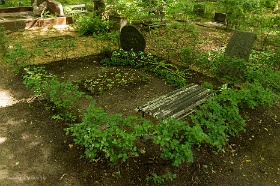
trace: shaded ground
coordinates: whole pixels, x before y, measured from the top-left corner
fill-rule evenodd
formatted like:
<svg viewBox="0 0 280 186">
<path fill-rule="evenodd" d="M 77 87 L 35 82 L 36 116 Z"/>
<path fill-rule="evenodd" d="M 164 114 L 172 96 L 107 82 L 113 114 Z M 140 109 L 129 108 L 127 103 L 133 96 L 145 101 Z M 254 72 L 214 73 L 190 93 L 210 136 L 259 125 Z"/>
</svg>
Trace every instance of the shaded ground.
<svg viewBox="0 0 280 186">
<path fill-rule="evenodd" d="M 209 148 L 199 151 L 194 150 L 195 163 L 191 164 L 184 164 L 178 168 L 172 167 L 170 163 L 159 158 L 156 147 L 146 143 L 146 153 L 138 158 L 133 158 L 119 166 L 110 166 L 106 160 L 101 160 L 91 163 L 80 157 L 83 153 L 83 149 L 74 145 L 70 137 L 65 135 L 64 124 L 51 119 L 52 113 L 44 109 L 44 100 L 31 99 L 32 93 L 23 86 L 21 77 L 13 75 L 5 65 L 0 64 L 0 91 L 8 91 L 18 102 L 13 105 L 0 108 L 0 186 L 28 185 L 47 185 L 67 186 L 110 185 L 154 185 L 144 179 L 152 173 L 162 175 L 170 172 L 178 176 L 171 182 L 165 182 L 161 185 L 259 185 L 280 185 L 280 123 L 279 102 L 275 107 L 268 109 L 248 110 L 247 132 L 231 140 L 222 152 L 218 155 L 213 154 Z M 108 113 L 121 113 L 125 116 L 130 115 L 141 115 L 133 109 L 151 100 L 175 89 L 168 85 L 161 79 L 150 74 L 146 74 L 149 78 L 148 82 L 127 86 L 116 87 L 110 90 L 105 91 L 100 95 L 95 93 L 94 97 L 97 101 L 98 105 L 103 107 Z M 48 71 L 66 79 L 77 80 L 99 73 L 101 68 L 106 68 L 98 64 L 99 58 L 93 55 L 68 61 L 53 62 L 46 65 Z M 197 83 L 210 82 L 217 86 L 221 84 L 217 81 L 200 73 L 192 72 L 189 79 L 189 83 Z M 108 71 L 114 67 L 106 67 Z"/>
</svg>

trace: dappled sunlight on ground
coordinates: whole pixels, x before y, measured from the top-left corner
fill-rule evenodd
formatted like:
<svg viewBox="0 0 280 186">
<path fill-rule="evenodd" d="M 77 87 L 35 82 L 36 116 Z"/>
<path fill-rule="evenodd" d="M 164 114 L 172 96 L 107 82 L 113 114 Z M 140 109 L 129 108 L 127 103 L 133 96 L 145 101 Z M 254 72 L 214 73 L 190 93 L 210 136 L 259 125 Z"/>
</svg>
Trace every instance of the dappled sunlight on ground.
<svg viewBox="0 0 280 186">
<path fill-rule="evenodd" d="M 6 90 L 1 90 L 0 88 L 0 108 L 3 107 L 11 106 L 12 105 L 18 102 L 19 102 L 19 101 L 12 97 L 11 93 L 10 92 Z"/>
<path fill-rule="evenodd" d="M 5 142 L 7 139 L 6 137 L 0 137 L 0 144 Z"/>
</svg>

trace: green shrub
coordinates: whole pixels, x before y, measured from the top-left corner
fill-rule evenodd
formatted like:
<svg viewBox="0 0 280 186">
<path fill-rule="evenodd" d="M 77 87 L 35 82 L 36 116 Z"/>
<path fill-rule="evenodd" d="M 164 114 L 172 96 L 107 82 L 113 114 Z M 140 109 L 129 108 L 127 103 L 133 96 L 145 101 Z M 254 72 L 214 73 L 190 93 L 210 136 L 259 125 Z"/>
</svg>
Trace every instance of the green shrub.
<svg viewBox="0 0 280 186">
<path fill-rule="evenodd" d="M 266 8 L 274 9 L 273 8 L 275 7 L 276 1 L 274 0 L 261 0 L 261 5 L 262 5 Z"/>
<path fill-rule="evenodd" d="M 259 70 L 262 70 L 262 68 L 269 69 L 275 69 L 277 72 L 277 70 L 280 66 L 280 49 L 278 48 L 274 49 L 276 50 L 263 51 L 259 51 L 253 50 L 252 53 L 251 62 L 255 64 L 254 65 L 253 69 L 255 70 L 259 68 Z"/>
<path fill-rule="evenodd" d="M 109 21 L 105 20 L 102 20 L 101 17 L 97 16 L 96 16 L 94 12 L 93 12 L 86 15 L 79 16 L 75 22 L 77 26 L 76 27 L 77 32 L 81 34 L 82 35 L 101 35 L 106 33 L 107 31 L 108 33 L 109 25 Z"/>
<path fill-rule="evenodd" d="M 31 69 L 25 67 L 25 73 L 23 77 L 25 85 L 33 90 L 36 96 L 39 96 L 49 101 L 54 105 L 50 105 L 47 109 L 55 109 L 59 110 L 60 114 L 52 116 L 56 119 L 60 119 L 73 122 L 77 119 L 79 109 L 79 105 L 78 103 L 79 99 L 83 97 L 85 93 L 78 91 L 79 87 L 71 82 L 70 81 L 60 82 L 57 76 L 48 73 L 42 68 L 35 68 Z"/>
<path fill-rule="evenodd" d="M 172 165 L 177 166 L 186 161 L 191 163 L 193 161 L 193 157 L 192 146 L 196 144 L 197 146 L 205 141 L 207 137 L 201 128 L 199 124 L 192 127 L 189 126 L 187 122 L 170 118 L 167 119 L 162 121 L 154 128 L 153 141 L 154 143 L 159 145 L 162 151 L 161 157 L 172 161 Z"/>
<path fill-rule="evenodd" d="M 238 107 L 230 99 L 225 102 L 221 102 L 215 97 L 208 100 L 207 103 L 200 106 L 200 109 L 196 110 L 195 114 L 191 116 L 192 122 L 196 125 L 200 125 L 204 132 L 208 137 L 205 142 L 206 143 L 220 151 L 225 144 L 228 140 L 230 136 L 236 136 L 239 132 L 244 131 L 245 124 L 245 120 L 240 116 Z"/>
<path fill-rule="evenodd" d="M 32 63 L 31 58 L 37 54 L 33 52 L 35 51 L 31 51 L 28 49 L 24 48 L 22 43 L 16 43 L 12 48 L 7 50 L 7 51 L 4 55 L 4 60 L 16 74 L 18 74 L 22 68 L 27 66 L 31 64 Z"/>
<path fill-rule="evenodd" d="M 134 117 L 122 118 L 120 114 L 115 114 L 111 116 L 108 116 L 105 111 L 101 108 L 96 107 L 95 103 L 91 103 L 84 114 L 83 118 L 81 123 L 75 124 L 66 129 L 66 133 L 71 134 L 74 138 L 74 143 L 85 147 L 85 154 L 88 159 L 92 162 L 102 152 L 112 163 L 116 163 L 120 160 L 124 163 L 130 156 L 138 156 L 137 148 L 135 145 L 135 140 L 139 137 L 147 134 L 149 129 L 152 125 L 147 121 L 141 118 Z"/>
<path fill-rule="evenodd" d="M 245 76 L 246 68 L 248 65 L 248 64 L 245 60 L 238 58 L 233 58 L 226 56 L 223 57 L 215 60 L 214 60 L 218 69 L 217 73 L 216 71 L 218 77 L 226 78 L 226 79 L 237 82 L 241 82 L 244 81 Z"/>
<path fill-rule="evenodd" d="M 205 142 L 214 147 L 219 151 L 222 147 L 228 140 L 230 136 L 237 136 L 240 132 L 245 131 L 245 119 L 241 116 L 239 108 L 243 108 L 245 107 L 254 109 L 259 106 L 265 106 L 269 107 L 273 105 L 280 97 L 267 88 L 263 87 L 260 83 L 256 82 L 250 84 L 246 84 L 239 90 L 225 88 L 221 93 L 217 95 L 212 98 L 208 99 L 206 103 L 200 106 L 200 109 L 196 110 L 195 114 L 191 115 L 192 122 L 196 125 L 200 125 L 204 132 L 208 137 Z"/>
<path fill-rule="evenodd" d="M 228 21 L 231 26 L 234 27 L 238 28 L 245 23 L 244 21 L 246 17 L 246 16 L 249 12 L 253 12 L 253 11 L 257 12 L 259 10 L 260 6 L 260 0 L 222 0 L 218 2 L 220 2 L 224 8 L 224 12 L 228 14 Z"/>
</svg>

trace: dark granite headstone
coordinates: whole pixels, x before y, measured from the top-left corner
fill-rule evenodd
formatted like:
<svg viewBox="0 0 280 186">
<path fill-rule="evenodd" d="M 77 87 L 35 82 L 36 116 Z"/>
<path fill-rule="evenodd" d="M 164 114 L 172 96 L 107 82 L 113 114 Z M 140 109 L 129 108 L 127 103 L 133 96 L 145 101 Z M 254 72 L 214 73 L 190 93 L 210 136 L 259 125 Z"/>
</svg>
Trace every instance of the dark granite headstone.
<svg viewBox="0 0 280 186">
<path fill-rule="evenodd" d="M 236 30 L 229 41 L 226 48 L 225 53 L 227 55 L 231 57 L 234 57 L 243 59 L 246 61 L 250 60 L 249 59 L 254 42 L 257 39 L 256 34 L 248 32 L 240 31 Z"/>
<path fill-rule="evenodd" d="M 140 31 L 135 27 L 131 25 L 126 25 L 121 29 L 120 38 L 120 44 L 123 50 L 128 51 L 130 51 L 132 48 L 134 52 L 144 51 L 146 46 L 146 42 L 144 37 Z"/>
<path fill-rule="evenodd" d="M 227 14 L 223 13 L 220 13 L 216 12 L 214 18 L 214 20 L 212 21 L 219 23 L 221 23 L 227 25 Z"/>
</svg>

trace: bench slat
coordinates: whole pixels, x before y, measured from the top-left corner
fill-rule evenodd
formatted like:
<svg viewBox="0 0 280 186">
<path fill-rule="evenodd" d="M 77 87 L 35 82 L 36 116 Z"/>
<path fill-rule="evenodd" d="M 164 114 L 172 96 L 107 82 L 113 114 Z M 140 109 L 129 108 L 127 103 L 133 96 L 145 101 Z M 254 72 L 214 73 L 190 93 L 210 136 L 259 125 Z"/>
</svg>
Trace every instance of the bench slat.
<svg viewBox="0 0 280 186">
<path fill-rule="evenodd" d="M 212 96 L 211 90 L 201 86 L 195 84 L 191 84 L 189 85 L 162 96 L 152 101 L 151 101 L 144 105 L 137 108 L 136 110 L 138 111 L 142 111 L 143 113 L 147 113 L 158 119 L 161 119 L 169 117 L 177 118 L 181 119 L 185 117 L 192 112 L 194 108 L 198 106 L 200 104 L 205 102 L 208 98 Z"/>
</svg>

